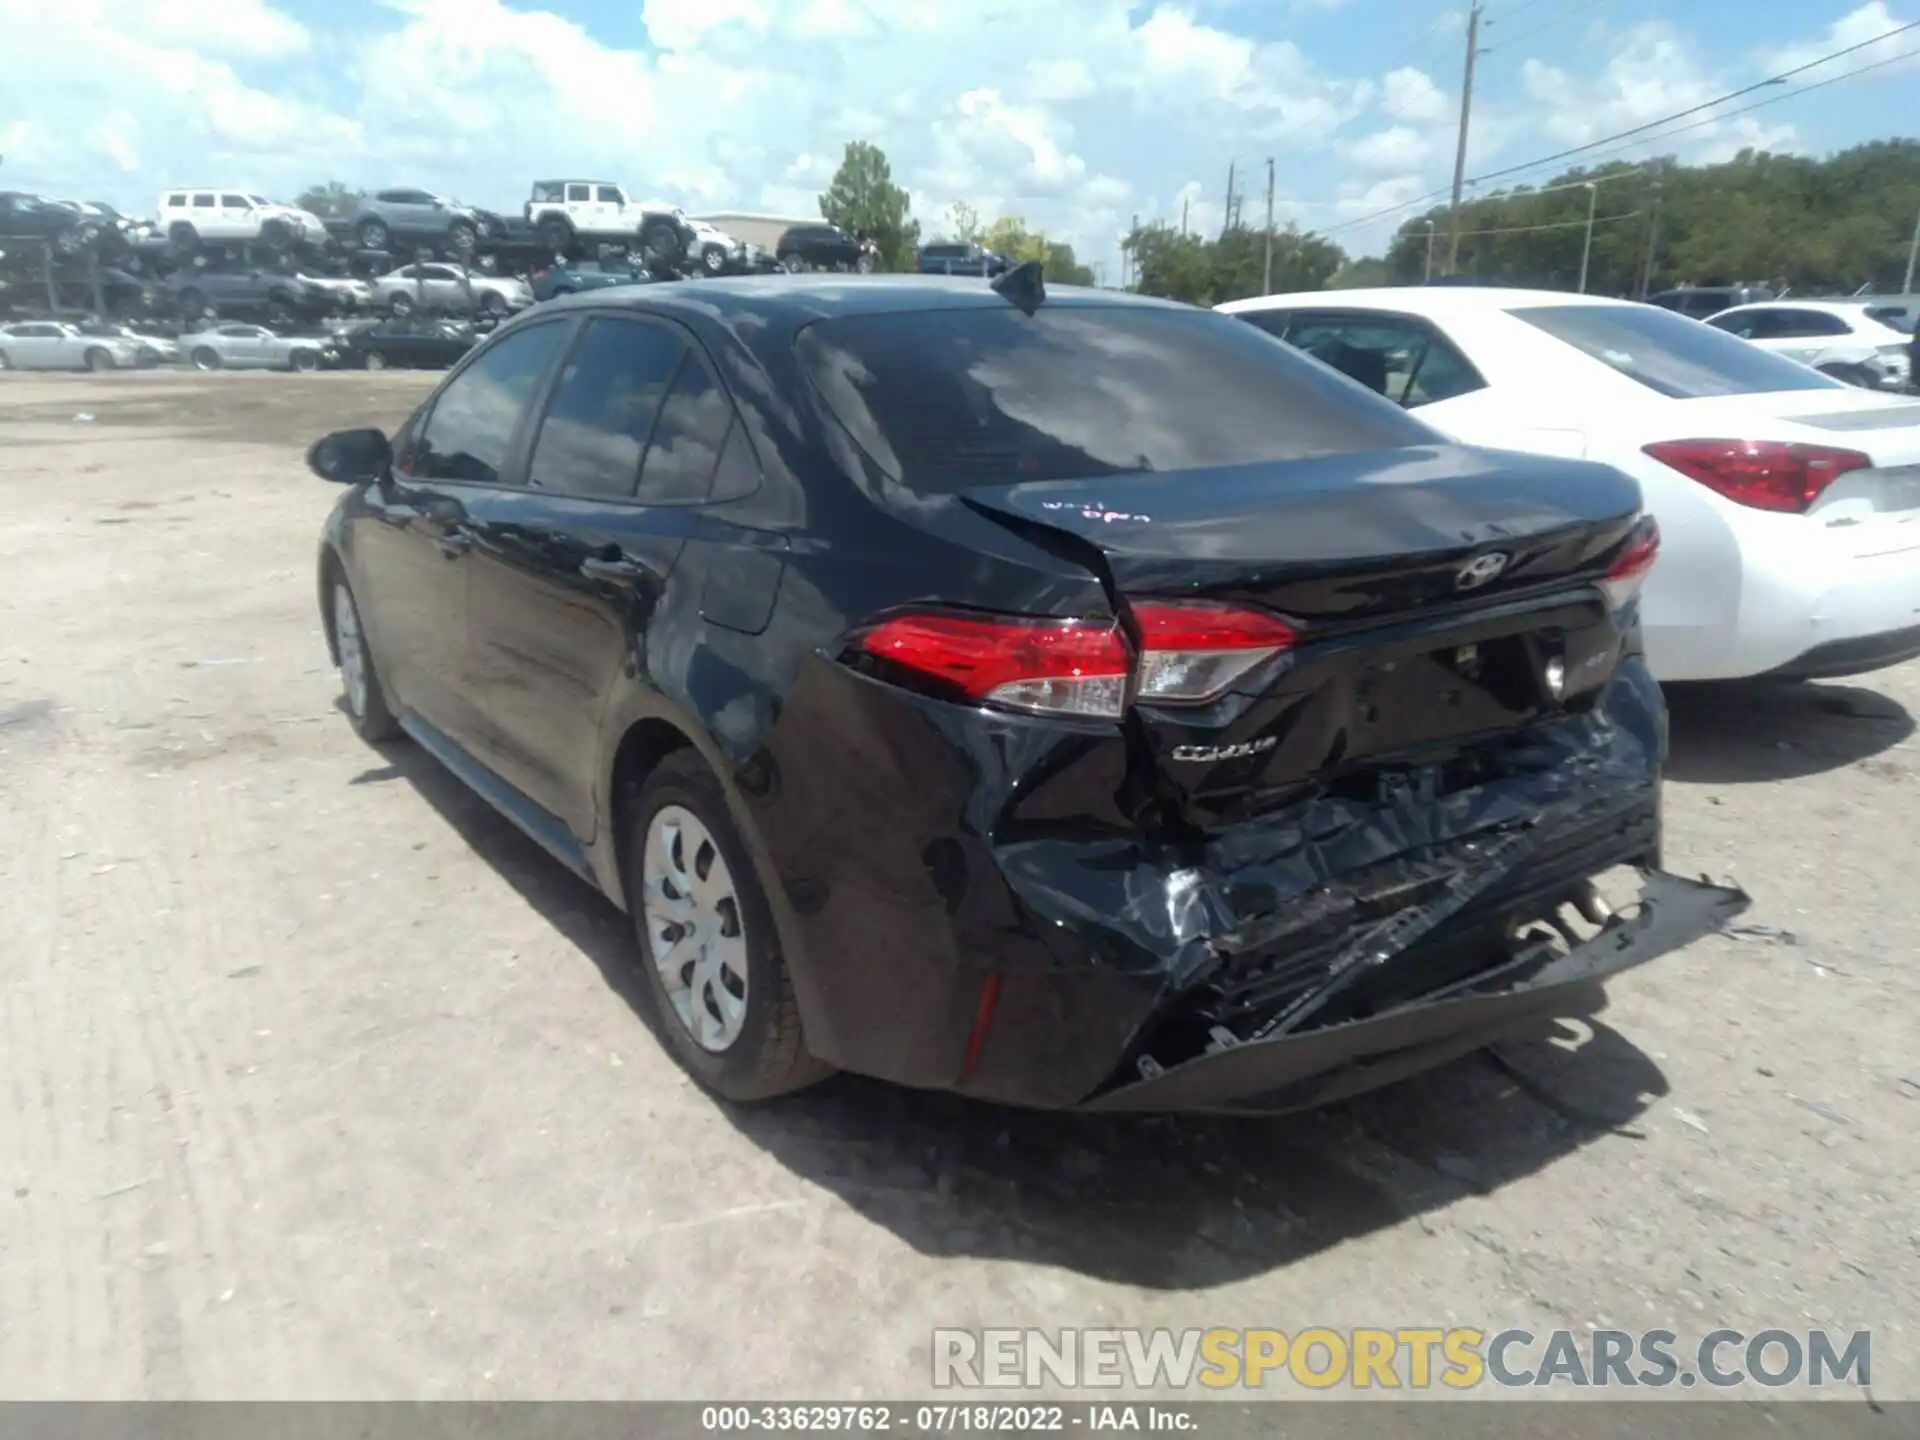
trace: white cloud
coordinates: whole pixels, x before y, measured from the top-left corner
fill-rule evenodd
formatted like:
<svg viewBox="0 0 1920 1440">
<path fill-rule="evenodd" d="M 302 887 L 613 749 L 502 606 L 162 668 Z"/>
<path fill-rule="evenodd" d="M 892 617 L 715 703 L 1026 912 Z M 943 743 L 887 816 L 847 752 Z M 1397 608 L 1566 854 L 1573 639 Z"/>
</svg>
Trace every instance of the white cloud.
<svg viewBox="0 0 1920 1440">
<path fill-rule="evenodd" d="M 1382 83 L 1379 106 L 1385 116 L 1413 123 L 1432 122 L 1445 118 L 1452 109 L 1452 102 L 1423 71 L 1413 67 L 1401 67 L 1387 73 Z"/>
<path fill-rule="evenodd" d="M 1432 158 L 1436 148 L 1435 132 L 1407 126 L 1396 126 L 1351 140 L 1341 141 L 1337 148 L 1342 157 L 1363 168 L 1378 171 L 1404 171 L 1420 166 Z"/>
<path fill-rule="evenodd" d="M 1768 74 L 1779 74 L 1811 64 L 1822 57 L 1859 45 L 1867 47 L 1811 70 L 1792 83 L 1816 83 L 1850 69 L 1890 59 L 1915 45 L 1915 32 L 1910 31 L 1879 44 L 1868 43 L 1897 29 L 1903 23 L 1882 0 L 1871 0 L 1834 21 L 1821 36 L 1778 47 L 1765 48 L 1757 52 L 1758 65 Z M 1875 79 L 1920 72 L 1920 55 L 1873 72 Z"/>
</svg>

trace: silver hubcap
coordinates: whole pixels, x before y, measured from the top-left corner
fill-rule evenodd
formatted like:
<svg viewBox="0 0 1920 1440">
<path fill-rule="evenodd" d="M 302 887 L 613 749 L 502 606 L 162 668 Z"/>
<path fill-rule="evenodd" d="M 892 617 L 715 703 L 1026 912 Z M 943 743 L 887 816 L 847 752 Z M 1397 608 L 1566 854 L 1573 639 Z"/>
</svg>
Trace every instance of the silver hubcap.
<svg viewBox="0 0 1920 1440">
<path fill-rule="evenodd" d="M 643 912 L 651 958 L 676 1018 L 703 1048 L 716 1054 L 729 1048 L 742 1032 L 748 1003 L 746 941 L 738 898 L 727 866 L 710 832 L 696 816 L 682 807 L 667 805 L 654 815 L 648 827 L 643 865 Z"/>
<path fill-rule="evenodd" d="M 337 584 L 334 593 L 335 629 L 340 669 L 350 708 L 355 717 L 364 718 L 367 706 L 367 676 L 365 646 L 351 594 L 344 584 Z"/>
</svg>

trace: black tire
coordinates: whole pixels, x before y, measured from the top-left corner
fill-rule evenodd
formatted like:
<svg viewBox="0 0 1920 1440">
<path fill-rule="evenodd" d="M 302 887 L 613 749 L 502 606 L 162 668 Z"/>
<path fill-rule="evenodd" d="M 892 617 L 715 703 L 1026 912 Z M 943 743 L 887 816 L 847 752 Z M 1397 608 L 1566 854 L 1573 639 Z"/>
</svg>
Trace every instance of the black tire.
<svg viewBox="0 0 1920 1440">
<path fill-rule="evenodd" d="M 378 371 L 388 368 L 388 363 L 384 355 L 377 351 L 369 351 L 364 360 L 363 364 L 364 368 L 370 371 Z"/>
<path fill-rule="evenodd" d="M 858 273 L 865 274 L 872 273 L 876 265 L 876 257 L 870 252 L 863 251 L 856 260 L 854 268 Z"/>
<path fill-rule="evenodd" d="M 638 239 L 642 254 L 649 259 L 673 264 L 684 258 L 686 247 L 685 238 L 673 223 L 666 220 L 652 220 L 640 228 Z"/>
<path fill-rule="evenodd" d="M 60 232 L 55 238 L 53 248 L 60 255 L 70 257 L 81 253 L 91 244 L 93 237 L 93 228 L 85 225 L 75 225 Z"/>
<path fill-rule="evenodd" d="M 475 227 L 464 221 L 455 221 L 449 229 L 447 244 L 452 254 L 461 257 L 470 256 L 476 248 L 478 237 Z"/>
<path fill-rule="evenodd" d="M 6 371 L 12 368 L 11 362 L 6 353 L 0 350 L 0 371 Z"/>
<path fill-rule="evenodd" d="M 180 291 L 176 297 L 175 304 L 180 314 L 188 320 L 196 319 L 207 312 L 207 303 L 204 294 L 196 289 L 190 287 Z"/>
<path fill-rule="evenodd" d="M 390 297 L 388 304 L 388 312 L 395 317 L 404 317 L 413 313 L 416 307 L 412 296 L 404 292 L 397 292 Z"/>
<path fill-rule="evenodd" d="M 199 370 L 215 370 L 221 368 L 222 362 L 217 352 L 210 348 L 202 346 L 195 349 L 191 356 L 192 362 Z"/>
<path fill-rule="evenodd" d="M 309 373 L 319 369 L 319 357 L 314 351 L 301 349 L 291 352 L 289 359 L 290 369 L 296 372 Z"/>
<path fill-rule="evenodd" d="M 489 290 L 481 293 L 477 308 L 481 314 L 497 317 L 503 317 L 508 313 L 509 305 L 505 298 L 497 292 Z"/>
<path fill-rule="evenodd" d="M 388 704 L 370 646 L 366 643 L 364 625 L 360 623 L 356 600 L 336 559 L 329 566 L 328 610 L 326 616 L 327 632 L 337 664 L 342 660 L 341 604 L 350 608 L 354 626 L 361 638 L 364 667 L 364 692 L 357 702 L 353 687 L 343 678 L 343 697 L 349 722 L 361 739 L 375 745 L 396 739 L 403 732 Z"/>
<path fill-rule="evenodd" d="M 802 273 L 809 268 L 808 264 L 798 252 L 789 252 L 779 257 L 780 268 L 788 273 Z"/>
<path fill-rule="evenodd" d="M 387 224 L 377 219 L 368 219 L 360 222 L 355 231 L 357 241 L 361 248 L 372 251 L 387 251 L 391 236 Z"/>
<path fill-rule="evenodd" d="M 199 248 L 199 238 L 196 230 L 190 223 L 182 221 L 171 224 L 168 233 L 169 243 L 183 253 L 192 253 Z"/>
<path fill-rule="evenodd" d="M 115 368 L 115 362 L 112 354 L 103 348 L 95 347 L 86 351 L 84 357 L 85 366 L 89 371 L 98 372 Z"/>
<path fill-rule="evenodd" d="M 556 217 L 549 217 L 541 222 L 537 232 L 543 245 L 562 255 L 568 254 L 576 241 L 572 227 L 566 220 Z"/>
<path fill-rule="evenodd" d="M 680 1065 L 704 1088 L 731 1102 L 752 1102 L 790 1093 L 827 1077 L 833 1070 L 808 1053 L 798 1008 L 760 879 L 733 822 L 719 784 L 697 752 L 684 748 L 665 757 L 649 775 L 626 815 L 625 877 L 645 987 L 656 1012 L 661 1030 Z M 652 945 L 642 905 L 646 843 L 651 818 L 669 804 L 690 811 L 709 832 L 733 880 L 738 919 L 745 936 L 747 999 L 741 1031 L 723 1051 L 704 1049 L 675 1012 L 653 958 Z"/>
<path fill-rule="evenodd" d="M 282 220 L 272 219 L 263 223 L 258 238 L 258 243 L 268 250 L 276 252 L 285 250 L 291 243 L 291 233 L 288 226 Z"/>
<path fill-rule="evenodd" d="M 709 276 L 721 276 L 727 268 L 728 258 L 725 248 L 717 244 L 710 244 L 703 247 L 700 258 L 702 271 Z"/>
</svg>

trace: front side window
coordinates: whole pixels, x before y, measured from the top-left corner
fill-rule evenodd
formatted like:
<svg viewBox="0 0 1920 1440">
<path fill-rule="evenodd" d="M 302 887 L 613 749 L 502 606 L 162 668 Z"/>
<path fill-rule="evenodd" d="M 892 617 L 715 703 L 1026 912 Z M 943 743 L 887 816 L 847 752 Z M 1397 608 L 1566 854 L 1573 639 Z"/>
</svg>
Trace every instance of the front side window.
<svg viewBox="0 0 1920 1440">
<path fill-rule="evenodd" d="M 608 185 L 599 185 L 596 190 L 596 198 L 598 202 L 618 204 L 623 202 L 621 193 L 617 187 Z"/>
<path fill-rule="evenodd" d="M 216 197 L 210 193 L 196 193 L 193 198 L 193 208 L 217 208 Z"/>
<path fill-rule="evenodd" d="M 619 499 L 634 497 L 644 453 L 659 410 L 686 347 L 675 331 L 642 321 L 597 317 L 589 321 L 565 363 L 540 426 L 528 472 L 530 485 L 546 491 Z"/>
<path fill-rule="evenodd" d="M 187 198 L 185 192 L 176 192 L 168 195 L 165 202 L 166 208 L 184 208 L 187 204 Z"/>
<path fill-rule="evenodd" d="M 1714 315 L 1705 322 L 1716 328 L 1744 339 L 1754 338 L 1756 328 L 1763 316 L 1758 312 L 1743 311 L 1734 313 Z"/>
<path fill-rule="evenodd" d="M 1213 312 L 1112 305 L 1049 305 L 1032 317 L 1009 305 L 842 316 L 807 326 L 797 343 L 801 360 L 830 410 L 881 468 L 914 490 L 939 493 L 974 486 L 1255 464 L 1440 443 L 1437 432 L 1379 398 L 1358 394 L 1309 359 L 1229 316 Z"/>
<path fill-rule="evenodd" d="M 450 381 L 435 402 L 413 452 L 411 473 L 419 478 L 498 483 L 519 424 L 563 336 L 564 325 L 544 324 L 504 335 Z"/>
<path fill-rule="evenodd" d="M 224 208 L 248 208 L 249 202 L 245 196 L 236 194 L 222 194 L 221 203 Z"/>
<path fill-rule="evenodd" d="M 1845 336 L 1852 332 L 1842 317 L 1819 311 L 1793 309 L 1773 311 L 1769 332 L 1770 338 L 1801 338 Z"/>
<path fill-rule="evenodd" d="M 1649 305 L 1535 305 L 1509 311 L 1514 317 L 1646 387 L 1673 399 L 1833 388 L 1841 383 L 1777 354 L 1749 344 L 1721 330 Z"/>
</svg>

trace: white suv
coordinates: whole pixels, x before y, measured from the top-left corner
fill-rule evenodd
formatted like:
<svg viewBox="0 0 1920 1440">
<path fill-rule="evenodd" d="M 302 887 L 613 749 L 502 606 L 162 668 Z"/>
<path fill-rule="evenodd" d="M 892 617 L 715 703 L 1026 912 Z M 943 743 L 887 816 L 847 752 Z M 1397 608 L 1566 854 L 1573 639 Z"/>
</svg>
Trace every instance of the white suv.
<svg viewBox="0 0 1920 1440">
<path fill-rule="evenodd" d="M 246 242 L 277 250 L 303 243 L 320 244 L 327 236 L 321 219 L 297 207 L 272 202 L 256 194 L 238 190 L 182 188 L 163 192 L 158 203 L 158 228 L 168 239 L 181 248 L 190 249 L 203 242 Z"/>
<path fill-rule="evenodd" d="M 1778 300 L 1733 307 L 1712 315 L 1707 323 L 1769 350 L 1821 370 L 1838 379 L 1870 388 L 1903 388 L 1910 382 L 1908 352 L 1910 337 L 1871 314 L 1868 301 L 1794 301 Z"/>
<path fill-rule="evenodd" d="M 647 257 L 677 264 L 686 257 L 696 235 L 681 208 L 662 202 L 631 201 L 622 187 L 607 181 L 548 180 L 533 183 L 524 218 L 538 230 L 544 243 L 560 254 L 572 251 L 580 242 L 637 246 Z"/>
</svg>

